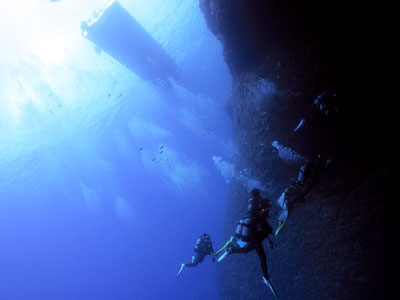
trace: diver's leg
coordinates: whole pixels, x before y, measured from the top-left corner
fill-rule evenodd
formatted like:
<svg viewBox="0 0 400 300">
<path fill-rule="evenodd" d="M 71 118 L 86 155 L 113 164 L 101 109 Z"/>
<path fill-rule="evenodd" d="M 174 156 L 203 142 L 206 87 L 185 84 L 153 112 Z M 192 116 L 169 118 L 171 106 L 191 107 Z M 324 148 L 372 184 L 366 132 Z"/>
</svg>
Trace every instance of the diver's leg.
<svg viewBox="0 0 400 300">
<path fill-rule="evenodd" d="M 255 247 L 256 251 L 259 256 L 263 273 L 263 280 L 265 284 L 269 287 L 275 298 L 276 300 L 277 298 L 277 294 L 270 280 L 267 267 L 267 261 L 265 252 L 261 242 L 255 245 Z"/>
<path fill-rule="evenodd" d="M 233 244 L 228 247 L 227 248 L 224 253 L 225 254 L 221 255 L 218 259 L 218 262 L 222 261 L 228 254 L 243 253 L 247 253 L 254 249 L 254 247 L 251 242 L 250 244 L 249 241 L 244 247 L 240 247 L 237 245 L 233 245 Z"/>
<path fill-rule="evenodd" d="M 247 253 L 253 250 L 254 248 L 254 244 L 249 242 L 242 248 L 235 246 L 234 248 L 233 244 L 230 251 L 230 254 L 241 253 Z"/>
<path fill-rule="evenodd" d="M 192 263 L 185 264 L 185 267 L 193 267 L 197 266 L 198 263 L 202 262 L 205 256 L 205 255 L 197 253 L 197 254 Z"/>
<path fill-rule="evenodd" d="M 240 247 L 236 241 L 233 245 L 233 243 L 229 246 L 226 249 L 222 255 L 218 258 L 218 262 L 222 261 L 228 254 L 243 253 L 247 253 L 254 249 L 253 243 L 247 242 L 247 244 L 242 247 Z"/>
<path fill-rule="evenodd" d="M 259 243 L 257 243 L 254 247 L 260 259 L 261 266 L 264 277 L 268 280 L 269 280 L 269 278 L 267 266 L 267 261 L 265 252 L 261 242 Z"/>
</svg>

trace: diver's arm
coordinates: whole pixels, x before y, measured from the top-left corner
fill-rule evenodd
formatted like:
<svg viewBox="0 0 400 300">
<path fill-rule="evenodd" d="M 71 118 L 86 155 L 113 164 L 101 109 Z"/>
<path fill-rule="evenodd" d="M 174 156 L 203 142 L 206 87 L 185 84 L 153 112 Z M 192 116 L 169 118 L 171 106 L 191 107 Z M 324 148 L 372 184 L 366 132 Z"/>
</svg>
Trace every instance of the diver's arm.
<svg viewBox="0 0 400 300">
<path fill-rule="evenodd" d="M 215 262 L 217 258 L 211 242 L 209 244 L 209 251 L 210 251 L 209 255 L 211 255 L 213 263 L 214 262 Z"/>
<path fill-rule="evenodd" d="M 209 244 L 209 248 L 211 252 L 212 255 L 214 255 L 215 251 L 214 250 L 211 241 Z"/>
</svg>

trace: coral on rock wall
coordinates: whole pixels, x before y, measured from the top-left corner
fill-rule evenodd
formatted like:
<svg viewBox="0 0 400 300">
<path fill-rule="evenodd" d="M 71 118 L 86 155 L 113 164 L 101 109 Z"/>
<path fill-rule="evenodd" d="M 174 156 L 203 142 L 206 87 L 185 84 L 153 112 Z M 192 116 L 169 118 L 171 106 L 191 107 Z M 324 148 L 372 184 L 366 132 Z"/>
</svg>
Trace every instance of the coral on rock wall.
<svg viewBox="0 0 400 300">
<path fill-rule="evenodd" d="M 274 238 L 275 247 L 272 251 L 266 246 L 270 276 L 280 299 L 384 299 L 384 247 L 385 201 L 392 192 L 391 180 L 394 176 L 394 168 L 390 167 L 384 124 L 376 121 L 378 113 L 370 102 L 366 101 L 364 84 L 365 68 L 362 57 L 357 55 L 363 49 L 359 32 L 363 21 L 352 7 L 335 2 L 279 0 L 200 0 L 200 5 L 209 28 L 222 43 L 225 58 L 233 78 L 232 96 L 227 107 L 232 117 L 238 153 L 235 163 L 239 168 L 251 170 L 251 175 L 266 187 L 263 195 L 275 201 L 283 190 L 297 174 L 300 166 L 299 158 L 317 154 L 333 160 L 328 170 L 300 203 L 296 205 L 281 233 Z M 256 253 L 228 256 L 218 266 L 218 285 L 222 299 L 272 299 L 272 295 L 261 280 L 262 274 Z M 237 222 L 246 212 L 248 190 L 239 182 L 232 181 L 225 229 L 226 238 L 234 233 Z M 297 160 L 290 163 L 277 153 L 277 145 L 283 145 Z M 271 225 L 276 229 L 279 210 L 275 204 L 271 213 Z"/>
</svg>

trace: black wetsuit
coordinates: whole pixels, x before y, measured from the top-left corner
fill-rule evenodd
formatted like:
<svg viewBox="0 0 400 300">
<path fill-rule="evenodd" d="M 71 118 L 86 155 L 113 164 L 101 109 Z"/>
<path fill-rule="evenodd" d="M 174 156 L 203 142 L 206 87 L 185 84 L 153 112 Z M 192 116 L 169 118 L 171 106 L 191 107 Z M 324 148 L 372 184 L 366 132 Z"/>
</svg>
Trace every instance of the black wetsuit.
<svg viewBox="0 0 400 300">
<path fill-rule="evenodd" d="M 264 248 L 262 244 L 263 240 L 268 237 L 268 235 L 272 233 L 272 229 L 267 221 L 269 204 L 269 200 L 258 197 L 254 197 L 249 202 L 248 211 L 246 217 L 254 218 L 255 222 L 252 228 L 250 239 L 243 248 L 236 246 L 231 245 L 231 254 L 238 253 L 247 253 L 255 249 L 259 257 L 263 274 L 265 278 L 269 280 L 269 276 L 267 266 L 267 260 Z"/>
<path fill-rule="evenodd" d="M 196 242 L 195 247 L 196 256 L 195 257 L 192 263 L 188 263 L 184 265 L 187 267 L 193 267 L 197 266 L 197 264 L 202 262 L 207 255 L 211 255 L 215 252 L 214 251 L 211 241 L 212 240 L 208 237 L 207 239 L 202 236 L 200 236 Z"/>
<path fill-rule="evenodd" d="M 313 186 L 317 184 L 322 173 L 325 171 L 327 166 L 326 161 L 322 160 L 319 156 L 315 156 L 311 158 L 305 163 L 301 166 L 299 174 L 295 184 L 298 190 L 298 194 L 295 200 L 302 200 L 306 196 Z"/>
<path fill-rule="evenodd" d="M 259 257 L 263 274 L 265 278 L 269 280 L 269 276 L 267 266 L 267 260 L 264 248 L 262 244 L 262 241 L 251 241 L 253 242 L 249 242 L 242 248 L 236 247 L 232 247 L 232 251 L 231 252 L 232 254 L 237 253 L 247 253 L 255 249 Z"/>
</svg>

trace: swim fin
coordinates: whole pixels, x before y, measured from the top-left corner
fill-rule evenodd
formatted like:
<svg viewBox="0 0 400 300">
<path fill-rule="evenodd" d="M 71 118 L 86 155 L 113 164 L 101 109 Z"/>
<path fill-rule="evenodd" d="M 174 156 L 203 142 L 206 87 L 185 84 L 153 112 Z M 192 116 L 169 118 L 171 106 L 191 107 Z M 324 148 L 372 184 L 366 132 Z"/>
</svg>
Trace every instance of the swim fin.
<svg viewBox="0 0 400 300">
<path fill-rule="evenodd" d="M 229 248 L 227 249 L 226 249 L 224 253 L 218 258 L 218 262 L 222 261 L 227 255 L 231 253 L 230 248 Z"/>
<path fill-rule="evenodd" d="M 284 226 L 285 224 L 285 222 L 279 222 L 279 226 L 276 231 L 275 234 L 276 237 L 278 234 Z"/>
<path fill-rule="evenodd" d="M 178 278 L 185 266 L 184 262 L 183 264 L 182 262 L 181 267 L 177 275 L 177 279 Z"/>
<path fill-rule="evenodd" d="M 223 251 L 233 242 L 234 238 L 232 235 L 231 238 L 225 243 L 223 247 L 213 254 L 216 255 L 217 255 Z"/>
<path fill-rule="evenodd" d="M 277 299 L 277 295 L 275 290 L 270 281 L 271 280 L 266 279 L 263 275 L 263 280 L 265 284 L 269 287 L 275 298 L 276 299 Z"/>
<path fill-rule="evenodd" d="M 304 119 L 306 118 L 302 118 L 299 124 L 298 125 L 293 131 L 294 132 L 298 131 L 303 125 L 306 120 Z"/>
</svg>

